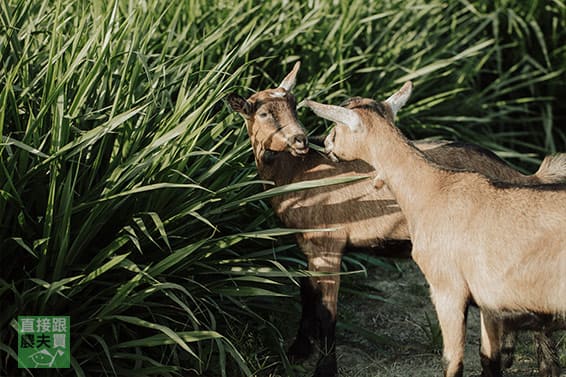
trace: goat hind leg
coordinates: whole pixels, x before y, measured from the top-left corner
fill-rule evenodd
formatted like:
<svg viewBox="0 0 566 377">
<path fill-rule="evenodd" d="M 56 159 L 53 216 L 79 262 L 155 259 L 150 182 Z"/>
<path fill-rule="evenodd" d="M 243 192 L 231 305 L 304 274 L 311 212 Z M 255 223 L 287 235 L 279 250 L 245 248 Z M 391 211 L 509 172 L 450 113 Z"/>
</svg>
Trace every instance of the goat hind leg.
<svg viewBox="0 0 566 377">
<path fill-rule="evenodd" d="M 539 366 L 539 377 L 560 377 L 561 373 L 561 370 L 559 357 L 555 342 L 552 338 L 550 332 L 538 331 L 533 334 Z"/>
</svg>

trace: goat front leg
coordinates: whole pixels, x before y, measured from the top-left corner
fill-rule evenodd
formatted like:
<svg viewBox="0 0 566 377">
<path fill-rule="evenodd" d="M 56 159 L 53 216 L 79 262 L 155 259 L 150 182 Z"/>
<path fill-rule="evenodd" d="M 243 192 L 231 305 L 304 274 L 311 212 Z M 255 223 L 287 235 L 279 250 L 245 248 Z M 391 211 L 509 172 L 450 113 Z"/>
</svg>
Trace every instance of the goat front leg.
<svg viewBox="0 0 566 377">
<path fill-rule="evenodd" d="M 311 355 L 313 348 L 310 338 L 318 337 L 317 330 L 318 324 L 316 318 L 316 303 L 321 300 L 321 294 L 317 287 L 317 282 L 315 278 L 302 277 L 300 283 L 300 288 L 302 311 L 298 332 L 296 337 L 293 343 L 290 347 L 287 353 L 290 360 L 294 362 L 306 359 Z"/>
<path fill-rule="evenodd" d="M 336 347 L 335 340 L 335 334 L 337 315 L 337 304 L 340 279 L 340 275 L 331 275 L 323 277 L 319 277 L 318 284 L 321 294 L 321 299 L 317 304 L 316 311 L 316 315 L 319 325 L 320 359 L 318 360 L 314 376 L 317 377 L 333 377 L 337 375 Z M 340 271 L 332 271 L 337 273 Z"/>
<path fill-rule="evenodd" d="M 340 277 L 338 274 L 340 270 L 341 256 L 341 251 L 332 252 L 326 251 L 324 255 L 315 257 L 309 259 L 309 270 L 316 272 L 323 273 L 326 275 L 315 276 L 317 287 L 320 293 L 320 300 L 317 301 L 315 310 L 318 324 L 320 347 L 320 357 L 317 363 L 314 377 L 333 377 L 337 375 L 337 369 L 335 335 L 337 314 L 337 306 Z"/>
<path fill-rule="evenodd" d="M 443 355 L 445 370 L 444 377 L 463 377 L 463 364 L 465 340 L 466 320 L 468 301 L 465 295 L 459 295 L 445 287 L 436 290 L 431 283 L 431 290 L 433 302 L 435 307 L 442 333 L 443 343 Z"/>
<path fill-rule="evenodd" d="M 481 332 L 481 339 L 480 356 L 482 368 L 482 377 L 502 377 L 501 364 L 502 339 L 504 338 L 504 328 L 503 321 L 495 315 L 485 310 L 480 310 Z"/>
</svg>

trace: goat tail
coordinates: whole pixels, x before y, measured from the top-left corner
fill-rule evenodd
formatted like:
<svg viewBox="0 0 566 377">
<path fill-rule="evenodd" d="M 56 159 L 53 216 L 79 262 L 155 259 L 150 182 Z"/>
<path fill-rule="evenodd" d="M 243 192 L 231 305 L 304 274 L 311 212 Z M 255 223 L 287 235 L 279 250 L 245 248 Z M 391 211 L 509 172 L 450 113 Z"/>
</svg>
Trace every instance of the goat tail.
<svg viewBox="0 0 566 377">
<path fill-rule="evenodd" d="M 559 183 L 566 182 L 566 153 L 557 153 L 557 154 L 546 156 L 535 174 L 539 179 L 543 183 Z"/>
</svg>

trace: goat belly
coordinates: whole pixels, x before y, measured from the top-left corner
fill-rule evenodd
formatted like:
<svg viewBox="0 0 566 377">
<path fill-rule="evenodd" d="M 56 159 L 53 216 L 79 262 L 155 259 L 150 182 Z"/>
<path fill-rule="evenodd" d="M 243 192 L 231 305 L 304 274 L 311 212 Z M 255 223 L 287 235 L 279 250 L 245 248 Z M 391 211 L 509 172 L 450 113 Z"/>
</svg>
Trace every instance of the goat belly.
<svg viewBox="0 0 566 377">
<path fill-rule="evenodd" d="M 550 270 L 546 277 L 538 274 L 533 276 L 526 273 L 527 269 L 519 267 L 507 270 L 502 266 L 500 270 L 490 269 L 478 262 L 472 271 L 467 274 L 467 283 L 474 301 L 482 308 L 496 312 L 505 311 L 509 316 L 514 315 L 521 316 L 544 315 L 548 313 L 565 313 L 565 297 L 556 296 L 557 287 L 551 287 L 552 283 L 561 283 L 561 279 L 554 279 Z"/>
</svg>

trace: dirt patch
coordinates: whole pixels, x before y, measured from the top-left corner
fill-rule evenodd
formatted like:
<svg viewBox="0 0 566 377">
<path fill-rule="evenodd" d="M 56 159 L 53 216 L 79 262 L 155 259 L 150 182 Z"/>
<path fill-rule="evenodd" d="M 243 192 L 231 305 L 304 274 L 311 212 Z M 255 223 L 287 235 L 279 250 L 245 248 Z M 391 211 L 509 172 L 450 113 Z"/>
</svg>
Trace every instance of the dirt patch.
<svg viewBox="0 0 566 377">
<path fill-rule="evenodd" d="M 344 288 L 341 292 L 339 304 L 339 321 L 337 333 L 337 351 L 340 376 L 357 377 L 384 377 L 413 376 L 417 377 L 442 376 L 441 351 L 442 344 L 440 332 L 425 280 L 417 266 L 411 261 L 397 263 L 397 270 L 377 268 L 369 270 L 367 278 L 344 277 Z M 522 377 L 539 376 L 531 334 L 525 333 L 519 336 L 514 366 L 505 372 L 506 377 Z M 479 313 L 477 308 L 469 308 L 465 362 L 465 376 L 479 377 L 481 373 L 479 354 Z M 306 376 L 312 375 L 316 356 L 303 365 Z M 560 342 L 562 362 L 566 357 L 563 336 Z"/>
</svg>

